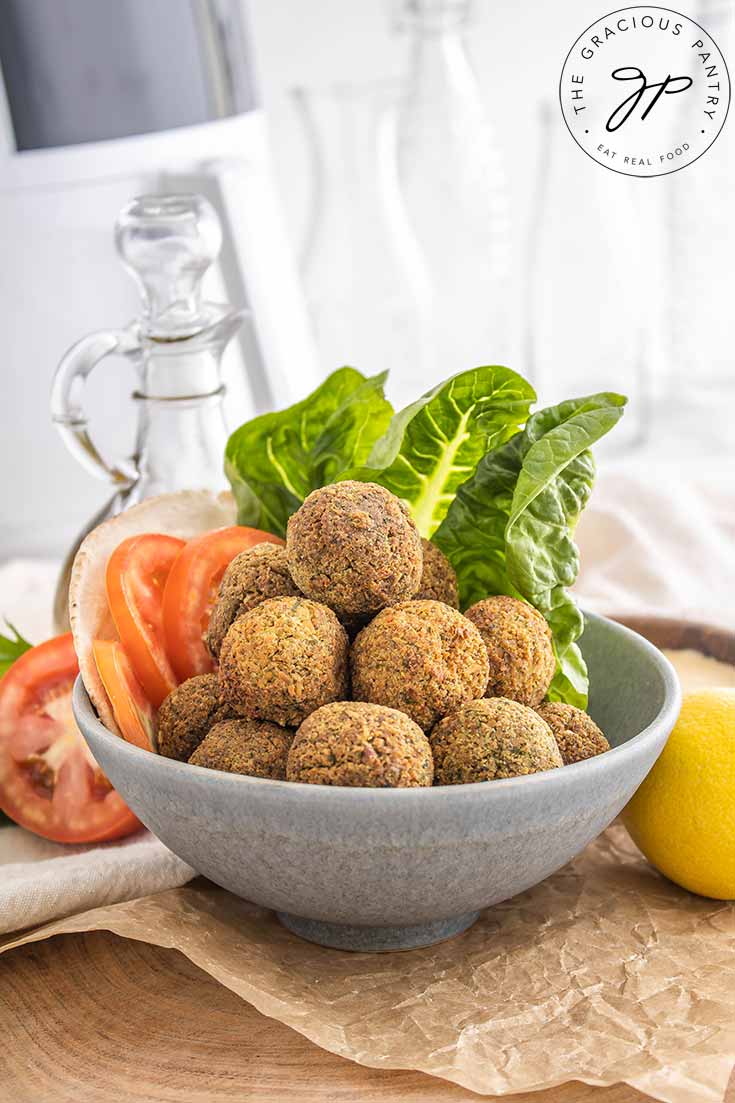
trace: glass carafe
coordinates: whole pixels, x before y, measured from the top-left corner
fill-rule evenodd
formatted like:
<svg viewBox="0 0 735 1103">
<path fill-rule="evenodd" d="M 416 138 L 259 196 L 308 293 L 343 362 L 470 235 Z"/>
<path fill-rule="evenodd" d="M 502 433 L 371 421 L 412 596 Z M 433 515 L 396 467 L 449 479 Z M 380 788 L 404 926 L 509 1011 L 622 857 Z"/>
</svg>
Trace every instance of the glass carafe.
<svg viewBox="0 0 735 1103">
<path fill-rule="evenodd" d="M 665 191 L 659 202 L 666 218 L 668 302 L 665 331 L 670 372 L 663 400 L 667 424 L 709 452 L 721 451 L 733 456 L 732 431 L 729 419 L 721 413 L 730 408 L 735 397 L 735 358 L 731 318 L 733 293 L 732 266 L 735 253 L 735 220 L 731 212 L 733 181 L 735 177 L 735 135 L 731 118 L 707 153 L 683 171 L 669 174 L 665 179 Z M 729 0 L 700 0 L 694 15 L 703 28 L 712 35 L 729 63 L 735 49 L 735 9 Z M 689 125 L 699 127 L 697 100 L 689 104 Z M 711 94 L 718 95 L 715 85 L 728 79 L 719 73 L 708 78 Z M 698 78 L 701 65 L 698 54 L 691 59 L 691 77 Z"/>
<path fill-rule="evenodd" d="M 54 617 L 59 632 L 68 626 L 67 604 L 69 575 L 74 555 L 87 532 L 101 521 L 150 496 L 180 489 L 226 489 L 223 459 L 228 432 L 224 408 L 225 391 L 220 369 L 223 350 L 243 321 L 245 311 L 202 301 L 201 280 L 221 248 L 221 230 L 217 214 L 207 200 L 197 195 L 143 196 L 127 204 L 118 217 L 114 234 L 119 255 L 139 286 L 143 303 L 143 316 L 122 330 L 103 331 L 83 338 L 67 352 L 56 371 L 51 394 L 51 417 L 69 451 L 91 475 L 109 484 L 115 492 L 105 507 L 86 525 L 65 561 L 55 598 Z M 106 460 L 89 433 L 83 402 L 84 385 L 92 369 L 109 357 L 123 357 L 134 365 L 138 383 L 132 398 L 139 410 L 134 451 L 128 459 Z"/>
<path fill-rule="evenodd" d="M 644 292 L 648 261 L 654 250 L 647 244 L 652 230 L 639 201 L 639 181 L 607 170 L 580 153 L 570 139 L 557 107 L 547 102 L 541 108 L 541 138 L 536 190 L 525 259 L 523 368 L 544 403 L 605 390 L 627 393 L 631 401 L 612 447 L 618 449 L 640 443 L 649 430 L 653 356 L 651 328 L 652 296 Z"/>
<path fill-rule="evenodd" d="M 307 301 L 315 331 L 322 369 L 325 373 L 345 362 L 369 374 L 389 369 L 393 400 L 400 404 L 425 386 L 423 337 L 420 314 L 398 258 L 397 242 L 404 227 L 389 206 L 389 176 L 393 171 L 392 148 L 387 144 L 399 86 L 388 81 L 359 84 L 342 83 L 323 89 L 295 88 L 292 94 L 308 144 L 312 169 L 313 190 L 301 260 Z"/>
<path fill-rule="evenodd" d="M 406 249 L 404 257 L 407 276 L 430 321 L 429 343 L 434 359 L 430 382 L 477 364 L 506 362 L 509 357 L 509 215 L 502 162 L 465 42 L 471 14 L 470 0 L 402 0 L 400 25 L 409 38 L 407 75 L 395 116 L 395 175 L 397 198 L 412 236 L 414 249 Z"/>
</svg>

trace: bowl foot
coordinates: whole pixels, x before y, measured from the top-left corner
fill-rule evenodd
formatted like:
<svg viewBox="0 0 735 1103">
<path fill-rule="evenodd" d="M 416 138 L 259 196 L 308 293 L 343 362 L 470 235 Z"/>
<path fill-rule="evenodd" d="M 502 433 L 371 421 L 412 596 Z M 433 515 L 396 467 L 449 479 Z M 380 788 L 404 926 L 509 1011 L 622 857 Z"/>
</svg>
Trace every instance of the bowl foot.
<svg viewBox="0 0 735 1103">
<path fill-rule="evenodd" d="M 306 940 L 323 946 L 357 952 L 384 952 L 408 950 L 432 945 L 458 935 L 470 927 L 477 919 L 480 913 L 474 912 L 421 925 L 401 927 L 385 927 L 353 926 L 319 921 L 279 912 L 278 919 L 289 930 Z"/>
</svg>

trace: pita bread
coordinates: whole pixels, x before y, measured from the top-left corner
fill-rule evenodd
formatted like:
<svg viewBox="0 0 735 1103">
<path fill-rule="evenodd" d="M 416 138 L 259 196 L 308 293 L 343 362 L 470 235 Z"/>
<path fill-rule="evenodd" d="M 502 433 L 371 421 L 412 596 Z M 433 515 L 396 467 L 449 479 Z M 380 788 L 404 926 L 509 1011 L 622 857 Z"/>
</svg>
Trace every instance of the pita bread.
<svg viewBox="0 0 735 1103">
<path fill-rule="evenodd" d="M 116 639 L 117 635 L 109 612 L 105 584 L 106 567 L 110 556 L 117 546 L 128 537 L 148 533 L 161 533 L 188 540 L 204 532 L 236 524 L 236 507 L 231 494 L 226 491 L 218 495 L 205 489 L 172 493 L 151 498 L 104 522 L 87 535 L 75 557 L 71 573 L 69 593 L 69 613 L 75 648 L 84 685 L 101 720 L 109 730 L 119 734 L 108 698 L 97 670 L 92 649 L 94 639 Z"/>
</svg>

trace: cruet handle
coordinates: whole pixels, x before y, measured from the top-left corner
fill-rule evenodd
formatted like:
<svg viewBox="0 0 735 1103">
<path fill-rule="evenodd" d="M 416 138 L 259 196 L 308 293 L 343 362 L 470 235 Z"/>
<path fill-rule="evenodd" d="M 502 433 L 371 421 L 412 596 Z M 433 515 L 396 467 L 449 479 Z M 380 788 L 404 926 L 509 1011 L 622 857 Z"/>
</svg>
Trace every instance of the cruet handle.
<svg viewBox="0 0 735 1103">
<path fill-rule="evenodd" d="M 69 452 L 92 475 L 120 489 L 131 486 L 138 479 L 138 472 L 132 459 L 123 459 L 110 463 L 104 459 L 88 433 L 88 420 L 82 403 L 84 387 L 89 374 L 98 363 L 111 354 L 128 355 L 138 347 L 130 331 L 102 331 L 83 338 L 70 348 L 59 364 L 54 377 L 51 393 L 51 416 Z"/>
</svg>

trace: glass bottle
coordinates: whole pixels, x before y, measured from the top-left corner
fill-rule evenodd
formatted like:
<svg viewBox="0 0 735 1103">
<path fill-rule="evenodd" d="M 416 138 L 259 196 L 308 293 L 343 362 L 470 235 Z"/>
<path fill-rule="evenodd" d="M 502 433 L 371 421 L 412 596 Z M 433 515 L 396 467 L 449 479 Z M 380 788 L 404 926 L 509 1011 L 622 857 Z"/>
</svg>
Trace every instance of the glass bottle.
<svg viewBox="0 0 735 1103">
<path fill-rule="evenodd" d="M 82 538 L 99 522 L 153 495 L 180 489 L 226 489 L 223 459 L 228 433 L 224 407 L 225 391 L 220 370 L 222 352 L 245 318 L 245 311 L 203 301 L 201 284 L 204 274 L 219 254 L 222 237 L 218 216 L 209 202 L 199 195 L 167 195 L 138 197 L 122 208 L 115 226 L 116 247 L 123 263 L 139 285 L 143 306 L 142 316 L 123 330 L 98 332 L 82 339 L 65 354 L 55 374 L 51 396 L 51 417 L 68 449 L 86 470 L 115 489 L 112 498 L 80 535 L 65 561 L 55 598 L 54 617 L 59 632 L 69 623 L 66 608 L 70 567 Z M 85 382 L 93 368 L 109 356 L 122 356 L 134 365 L 138 385 L 132 397 L 139 410 L 133 456 L 115 461 L 106 460 L 90 435 L 82 401 Z"/>
<path fill-rule="evenodd" d="M 732 454 L 732 433 L 728 417 L 714 416 L 731 405 L 735 394 L 735 360 L 731 322 L 732 302 L 732 264 L 735 251 L 735 221 L 732 216 L 732 191 L 735 172 L 735 132 L 730 118 L 710 150 L 683 171 L 668 174 L 660 204 L 664 212 L 666 236 L 667 314 L 665 332 L 668 341 L 667 358 L 670 369 L 665 405 L 667 421 L 676 434 L 698 444 L 710 454 L 717 450 Z M 735 10 L 730 0 L 700 0 L 694 18 L 713 38 L 728 62 L 735 47 Z M 690 126 L 700 126 L 698 100 L 690 100 Z M 689 76 L 701 80 L 701 64 L 693 56 Z M 721 97 L 725 95 L 726 73 L 708 78 L 722 81 Z"/>
<path fill-rule="evenodd" d="M 394 392 L 406 386 L 404 375 L 408 365 L 415 365 L 422 357 L 420 321 L 411 293 L 397 259 L 393 237 L 395 229 L 387 201 L 386 174 L 392 170 L 391 153 L 386 141 L 398 86 L 387 81 L 357 84 L 341 83 L 325 88 L 296 88 L 291 93 L 307 142 L 312 174 L 312 197 L 302 249 L 301 264 L 308 305 L 314 327 L 322 370 L 326 373 L 343 364 L 350 364 L 369 374 L 389 369 Z M 404 396 L 394 393 L 393 398 L 400 404 Z"/>
<path fill-rule="evenodd" d="M 498 363 L 508 358 L 508 317 L 509 223 L 504 174 L 476 77 L 466 49 L 465 33 L 470 17 L 469 0 L 403 0 L 401 22 L 410 37 L 408 75 L 395 118 L 396 188 L 416 249 L 404 248 L 405 269 L 424 316 L 429 318 L 434 359 L 427 385 L 458 370 L 484 363 Z"/>
<path fill-rule="evenodd" d="M 650 424 L 651 370 L 654 361 L 649 263 L 653 250 L 648 244 L 653 227 L 649 225 L 636 193 L 640 181 L 608 171 L 580 152 L 569 137 L 558 108 L 549 102 L 541 105 L 541 130 L 536 181 L 524 266 L 524 342 L 521 369 L 530 378 L 543 404 L 605 390 L 622 392 L 631 399 L 622 422 L 612 437 L 614 449 L 640 443 Z"/>
</svg>

